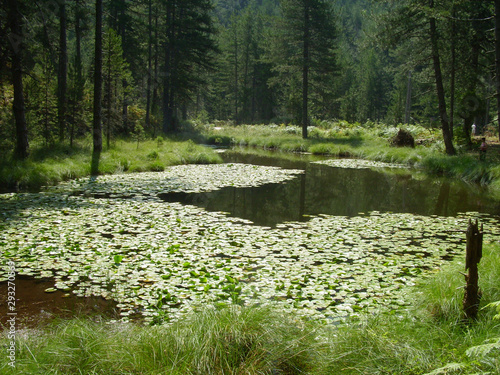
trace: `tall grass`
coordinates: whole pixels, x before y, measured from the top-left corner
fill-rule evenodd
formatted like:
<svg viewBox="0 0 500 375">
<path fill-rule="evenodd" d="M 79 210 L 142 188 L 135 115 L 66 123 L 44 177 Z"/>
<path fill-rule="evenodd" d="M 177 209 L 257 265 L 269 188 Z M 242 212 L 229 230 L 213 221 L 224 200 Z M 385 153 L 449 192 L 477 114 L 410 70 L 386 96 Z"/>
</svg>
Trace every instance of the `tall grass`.
<svg viewBox="0 0 500 375">
<path fill-rule="evenodd" d="M 435 373 L 452 374 L 493 373 L 500 363 L 500 351 L 493 352 L 488 361 L 483 363 L 479 359 L 467 356 L 467 350 L 491 339 L 496 340 L 500 338 L 500 322 L 493 318 L 494 313 L 493 309 L 482 308 L 478 321 L 468 325 L 463 321 L 462 306 L 464 279 L 463 274 L 464 262 L 458 258 L 433 276 L 422 281 L 417 287 L 412 308 L 408 311 L 377 315 L 354 325 L 341 327 L 332 331 L 328 337 L 330 341 L 328 360 L 322 373 L 341 374 L 425 374 L 453 363 L 461 370 L 453 371 L 449 370 Z M 481 306 L 485 306 L 490 302 L 500 300 L 500 275 L 498 271 L 500 264 L 500 245 L 496 243 L 484 247 L 483 259 L 479 265 L 480 284 L 483 294 Z"/>
<path fill-rule="evenodd" d="M 84 140 L 72 148 L 66 145 L 55 144 L 50 146 L 32 145 L 30 157 L 24 161 L 13 161 L 7 154 L 0 158 L 0 188 L 7 189 L 37 189 L 43 186 L 52 185 L 65 180 L 89 175 L 91 170 L 91 144 Z M 194 163 L 204 164 L 221 162 L 220 157 L 211 149 L 197 145 L 191 141 L 159 140 L 143 141 L 139 143 L 126 140 L 116 140 L 109 149 L 105 149 L 101 155 L 99 167 L 99 172 L 103 174 L 148 171 L 162 171 L 168 166 L 181 164 Z"/>
<path fill-rule="evenodd" d="M 295 321 L 291 317 L 266 308 L 252 308 L 246 309 L 229 308 L 219 311 L 208 309 L 194 314 L 182 321 L 167 327 L 143 327 L 131 324 L 115 324 L 109 325 L 84 319 L 76 319 L 56 323 L 40 332 L 21 333 L 17 342 L 18 350 L 15 371 L 8 368 L 4 358 L 0 358 L 0 373 L 5 374 L 166 374 L 301 374 L 306 373 L 321 361 L 314 325 Z"/>
</svg>

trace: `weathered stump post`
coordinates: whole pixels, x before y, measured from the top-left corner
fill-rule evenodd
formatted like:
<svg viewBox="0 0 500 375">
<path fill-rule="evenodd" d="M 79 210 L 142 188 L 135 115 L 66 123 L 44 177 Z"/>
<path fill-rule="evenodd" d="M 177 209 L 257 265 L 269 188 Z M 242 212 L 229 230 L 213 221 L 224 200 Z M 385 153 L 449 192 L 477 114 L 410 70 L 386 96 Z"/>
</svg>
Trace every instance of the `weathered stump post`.
<svg viewBox="0 0 500 375">
<path fill-rule="evenodd" d="M 483 226 L 479 229 L 477 219 L 474 225 L 469 218 L 469 222 L 466 234 L 466 259 L 465 270 L 469 272 L 465 276 L 466 283 L 463 304 L 463 308 L 466 318 L 470 320 L 476 319 L 479 307 L 481 297 L 481 293 L 478 284 L 478 264 L 481 260 L 482 254 Z"/>
</svg>

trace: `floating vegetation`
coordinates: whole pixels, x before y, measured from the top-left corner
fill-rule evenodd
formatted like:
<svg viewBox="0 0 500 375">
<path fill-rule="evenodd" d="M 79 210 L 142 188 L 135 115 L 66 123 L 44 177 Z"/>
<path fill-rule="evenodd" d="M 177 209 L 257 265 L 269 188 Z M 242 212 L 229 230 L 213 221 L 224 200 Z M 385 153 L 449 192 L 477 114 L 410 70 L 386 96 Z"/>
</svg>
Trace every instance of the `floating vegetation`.
<svg viewBox="0 0 500 375">
<path fill-rule="evenodd" d="M 150 172 L 126 174 L 119 174 L 102 176 L 95 180 L 84 179 L 74 180 L 60 185 L 55 189 L 65 191 L 70 189 L 77 193 L 89 196 L 112 197 L 126 197 L 139 196 L 156 198 L 156 194 L 174 192 L 186 192 L 195 193 L 211 191 L 227 187 L 255 187 L 271 183 L 280 183 L 294 178 L 304 172 L 300 170 L 282 169 L 277 167 L 261 166 L 237 163 L 230 164 L 204 165 L 181 165 L 168 168 L 162 172 Z"/>
<path fill-rule="evenodd" d="M 382 308 L 398 308 L 408 304 L 405 294 L 417 278 L 436 269 L 445 261 L 464 251 L 464 232 L 469 218 L 480 216 L 486 230 L 485 241 L 500 238 L 500 226 L 497 219 L 475 213 L 465 213 L 455 217 L 422 216 L 373 212 L 353 217 L 319 215 L 306 222 L 286 222 L 275 228 L 247 225 L 248 221 L 229 217 L 221 212 L 209 212 L 197 207 L 163 202 L 155 195 L 167 191 L 203 191 L 232 185 L 247 186 L 281 181 L 295 177 L 300 171 L 235 164 L 172 167 L 159 174 L 146 173 L 99 177 L 95 182 L 75 181 L 38 194 L 0 194 L 0 249 L 3 261 L 14 260 L 18 274 L 39 277 L 52 277 L 56 280 L 54 288 L 81 296 L 99 296 L 116 301 L 124 320 L 140 315 L 148 322 L 159 319 L 170 322 L 196 306 L 238 304 L 277 304 L 315 318 L 335 320 L 364 311 L 369 312 Z M 0 278 L 6 281 L 5 266 Z"/>
<path fill-rule="evenodd" d="M 326 160 L 316 161 L 312 163 L 327 165 L 331 167 L 341 168 L 360 169 L 383 168 L 407 168 L 409 167 L 401 164 L 389 163 L 368 160 L 358 159 L 330 159 Z"/>
</svg>

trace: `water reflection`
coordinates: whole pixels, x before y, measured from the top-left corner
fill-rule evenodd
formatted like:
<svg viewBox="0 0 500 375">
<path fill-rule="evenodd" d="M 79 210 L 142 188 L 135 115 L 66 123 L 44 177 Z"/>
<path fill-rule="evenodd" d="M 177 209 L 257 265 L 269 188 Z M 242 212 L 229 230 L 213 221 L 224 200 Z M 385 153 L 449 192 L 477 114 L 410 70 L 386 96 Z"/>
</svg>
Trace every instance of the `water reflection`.
<svg viewBox="0 0 500 375">
<path fill-rule="evenodd" d="M 224 211 L 233 216 L 250 220 L 258 225 L 273 226 L 288 221 L 304 221 L 310 215 L 324 214 L 338 216 L 352 216 L 373 211 L 452 216 L 460 212 L 477 211 L 496 215 L 500 213 L 500 203 L 489 199 L 471 186 L 459 182 L 425 177 L 407 172 L 385 173 L 376 170 L 335 168 L 317 164 L 311 164 L 306 160 L 286 160 L 275 158 L 242 155 L 237 153 L 228 153 L 225 157 L 227 162 L 243 162 L 255 164 L 280 166 L 284 168 L 302 168 L 306 173 L 286 183 L 265 185 L 260 187 L 242 188 L 227 187 L 220 190 L 206 193 L 176 193 L 164 194 L 160 196 L 164 200 L 199 206 L 211 211 Z"/>
</svg>

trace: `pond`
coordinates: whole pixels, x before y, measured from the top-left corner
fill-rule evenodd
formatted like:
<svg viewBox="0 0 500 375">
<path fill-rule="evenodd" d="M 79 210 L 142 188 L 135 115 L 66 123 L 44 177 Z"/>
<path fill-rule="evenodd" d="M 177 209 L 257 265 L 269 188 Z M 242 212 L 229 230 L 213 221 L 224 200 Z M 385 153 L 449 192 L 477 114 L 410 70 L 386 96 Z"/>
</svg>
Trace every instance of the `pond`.
<svg viewBox="0 0 500 375">
<path fill-rule="evenodd" d="M 277 224 L 288 221 L 303 221 L 312 216 L 323 214 L 337 216 L 354 216 L 372 211 L 402 213 L 409 213 L 428 216 L 432 215 L 455 216 L 459 213 L 474 211 L 496 215 L 500 215 L 500 202 L 489 199 L 482 188 L 451 180 L 432 178 L 408 169 L 358 167 L 344 162 L 347 167 L 333 167 L 318 163 L 319 158 L 308 155 L 298 156 L 292 159 L 287 155 L 280 159 L 279 153 L 261 152 L 257 155 L 234 151 L 221 153 L 225 162 L 244 163 L 273 166 L 291 169 L 300 169 L 304 171 L 298 178 L 282 183 L 269 184 L 257 187 L 227 187 L 214 191 L 199 193 L 178 192 L 160 195 L 164 201 L 196 205 L 211 211 L 220 211 L 227 212 L 232 216 L 248 219 L 258 225 L 275 227 Z"/>
<path fill-rule="evenodd" d="M 409 302 L 406 295 L 415 282 L 457 255 L 464 253 L 464 233 L 469 219 L 479 218 L 485 226 L 485 243 L 500 239 L 499 205 L 473 186 L 424 176 L 416 171 L 346 160 L 334 167 L 331 162 L 310 156 L 280 157 L 276 154 L 250 155 L 229 151 L 224 154 L 227 163 L 216 165 L 192 165 L 167 168 L 164 172 L 127 174 L 71 181 L 39 193 L 0 194 L 0 250 L 2 254 L 2 289 L 7 277 L 7 261 L 15 263 L 17 299 L 39 301 L 40 295 L 56 304 L 64 297 L 75 307 L 74 299 L 93 298 L 91 304 L 99 309 L 116 310 L 118 320 L 138 319 L 156 323 L 174 321 L 193 309 L 211 306 L 271 304 L 314 318 L 330 321 L 365 312 L 405 307 Z M 35 305 L 22 313 L 29 315 L 39 308 Z M 2 302 L 0 315 L 6 317 L 5 306 Z"/>
</svg>

